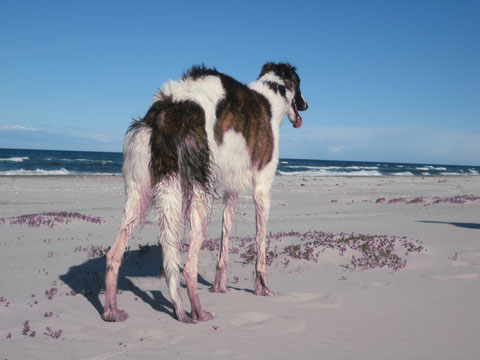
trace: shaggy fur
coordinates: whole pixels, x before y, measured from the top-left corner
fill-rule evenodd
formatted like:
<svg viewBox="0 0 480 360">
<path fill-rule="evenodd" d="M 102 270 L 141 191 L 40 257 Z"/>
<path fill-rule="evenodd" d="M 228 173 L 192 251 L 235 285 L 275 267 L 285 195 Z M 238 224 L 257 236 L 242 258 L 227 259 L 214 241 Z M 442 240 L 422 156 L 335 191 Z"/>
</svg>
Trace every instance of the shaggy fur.
<svg viewBox="0 0 480 360">
<path fill-rule="evenodd" d="M 298 112 L 308 108 L 300 90 L 300 80 L 294 67 L 288 64 L 267 63 L 263 67 L 257 80 L 247 86 L 216 70 L 198 66 L 192 68 L 178 81 L 169 81 L 155 96 L 155 100 L 145 117 L 131 125 L 124 140 L 124 162 L 123 169 L 126 193 L 125 212 L 116 241 L 107 255 L 106 296 L 103 319 L 107 321 L 123 321 L 128 315 L 117 307 L 116 294 L 119 268 L 127 242 L 135 227 L 144 219 L 152 205 L 157 212 L 160 229 L 160 242 L 163 252 L 163 263 L 171 300 L 174 306 L 176 317 L 183 322 L 212 319 L 212 315 L 201 308 L 197 286 L 197 267 L 199 250 L 206 234 L 213 194 L 223 192 L 225 205 L 223 217 L 222 240 L 212 292 L 227 292 L 228 245 L 238 193 L 247 188 L 253 188 L 253 198 L 256 214 L 256 237 L 257 251 L 255 295 L 273 295 L 267 284 L 265 258 L 266 228 L 270 205 L 270 192 L 278 162 L 279 128 L 286 114 L 296 129 L 301 126 L 302 120 Z M 190 243 L 187 260 L 184 266 L 179 252 L 182 215 L 190 224 Z M 191 307 L 191 316 L 185 312 L 179 290 L 179 279 L 182 266 Z"/>
</svg>

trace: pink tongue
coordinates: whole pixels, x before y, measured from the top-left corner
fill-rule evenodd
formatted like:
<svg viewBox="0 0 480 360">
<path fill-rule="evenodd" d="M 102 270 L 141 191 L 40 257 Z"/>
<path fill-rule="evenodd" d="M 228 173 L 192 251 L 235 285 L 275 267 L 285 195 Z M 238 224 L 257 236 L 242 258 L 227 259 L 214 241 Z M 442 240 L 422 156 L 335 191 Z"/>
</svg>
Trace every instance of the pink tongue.
<svg viewBox="0 0 480 360">
<path fill-rule="evenodd" d="M 297 119 L 297 120 L 293 125 L 294 128 L 300 128 L 302 124 L 302 118 L 299 113 L 297 107 L 295 103 L 294 104 L 294 109 Z"/>
</svg>

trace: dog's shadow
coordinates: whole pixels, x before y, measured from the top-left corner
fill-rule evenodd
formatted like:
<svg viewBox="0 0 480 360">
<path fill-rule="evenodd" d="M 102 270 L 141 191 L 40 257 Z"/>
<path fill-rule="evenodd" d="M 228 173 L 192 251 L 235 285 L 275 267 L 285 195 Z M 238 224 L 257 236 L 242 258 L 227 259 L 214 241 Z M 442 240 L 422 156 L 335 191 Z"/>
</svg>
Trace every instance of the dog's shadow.
<svg viewBox="0 0 480 360">
<path fill-rule="evenodd" d="M 137 297 L 149 305 L 155 310 L 162 312 L 174 317 L 173 306 L 171 302 L 165 297 L 161 290 L 157 290 L 162 286 L 161 281 L 165 281 L 163 277 L 162 250 L 161 246 L 157 245 L 152 245 L 136 250 L 129 250 L 125 251 L 122 264 L 119 271 L 118 282 L 118 291 L 130 291 Z M 106 257 L 102 256 L 97 258 L 90 259 L 80 265 L 72 266 L 67 273 L 60 276 L 60 280 L 70 287 L 73 295 L 83 295 L 92 305 L 100 315 L 103 313 L 103 305 L 100 300 L 99 295 L 105 290 Z M 136 285 L 128 278 L 139 278 L 139 283 L 144 283 L 156 289 L 142 289 Z M 199 275 L 198 282 L 211 288 L 212 284 Z M 144 282 L 142 279 L 149 279 Z"/>
</svg>

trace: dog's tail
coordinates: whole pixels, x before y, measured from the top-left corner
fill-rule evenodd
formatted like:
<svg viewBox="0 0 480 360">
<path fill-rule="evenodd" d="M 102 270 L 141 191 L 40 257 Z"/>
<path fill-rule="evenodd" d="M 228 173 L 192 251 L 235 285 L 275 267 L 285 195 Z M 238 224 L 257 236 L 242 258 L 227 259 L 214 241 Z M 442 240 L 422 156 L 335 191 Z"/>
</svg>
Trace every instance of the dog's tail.
<svg viewBox="0 0 480 360">
<path fill-rule="evenodd" d="M 124 162 L 122 168 L 125 184 L 126 199 L 125 210 L 125 217 L 124 221 L 143 222 L 147 215 L 152 203 L 152 182 L 150 170 L 151 153 L 150 146 L 150 141 L 152 129 L 141 121 L 137 121 L 131 125 L 125 137 L 123 145 Z"/>
<path fill-rule="evenodd" d="M 133 124 L 127 136 L 124 152 L 125 156 L 124 174 L 126 184 L 130 184 L 142 199 L 140 209 L 142 216 L 151 204 L 155 208 L 160 229 L 159 241 L 162 247 L 163 265 L 171 298 L 177 318 L 182 321 L 187 321 L 179 290 L 179 281 L 182 259 L 180 254 L 182 213 L 186 221 L 195 189 L 199 192 L 209 193 L 212 185 L 210 154 L 205 126 L 205 113 L 202 107 L 191 101 L 175 101 L 169 97 L 164 96 L 155 101 L 143 119 Z"/>
</svg>

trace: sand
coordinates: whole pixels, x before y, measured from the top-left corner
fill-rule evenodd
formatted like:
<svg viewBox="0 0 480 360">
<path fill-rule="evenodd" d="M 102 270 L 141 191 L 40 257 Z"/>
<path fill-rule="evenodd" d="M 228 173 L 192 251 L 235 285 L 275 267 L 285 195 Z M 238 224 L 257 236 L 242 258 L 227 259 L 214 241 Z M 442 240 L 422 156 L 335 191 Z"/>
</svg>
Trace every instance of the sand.
<svg viewBox="0 0 480 360">
<path fill-rule="evenodd" d="M 107 323 L 100 319 L 104 297 L 102 290 L 105 264 L 104 250 L 113 243 L 123 212 L 123 180 L 120 176 L 89 177 L 0 177 L 0 239 L 0 359 L 207 359 L 218 358 L 243 359 L 480 359 L 480 198 L 480 177 L 427 177 L 323 178 L 277 177 L 272 193 L 272 207 L 269 225 L 271 258 L 268 274 L 270 288 L 278 294 L 274 297 L 257 297 L 252 294 L 254 265 L 250 263 L 249 240 L 254 234 L 255 223 L 254 210 L 248 194 L 241 194 L 233 229 L 234 240 L 230 258 L 228 294 L 212 294 L 208 290 L 214 279 L 216 251 L 201 250 L 199 269 L 199 292 L 203 307 L 216 315 L 212 321 L 186 325 L 174 320 L 164 278 L 158 278 L 162 252 L 157 244 L 158 228 L 149 223 L 138 229 L 129 244 L 120 275 L 119 307 L 131 316 L 123 323 Z M 209 231 L 209 239 L 218 238 L 221 226 L 221 200 L 216 200 Z M 362 258 L 362 248 L 368 255 L 382 245 L 370 259 Z M 46 213 L 54 214 L 24 218 L 20 215 Z M 384 248 L 393 245 L 394 249 L 387 256 Z M 186 289 L 182 287 L 183 298 L 187 300 Z"/>
</svg>

